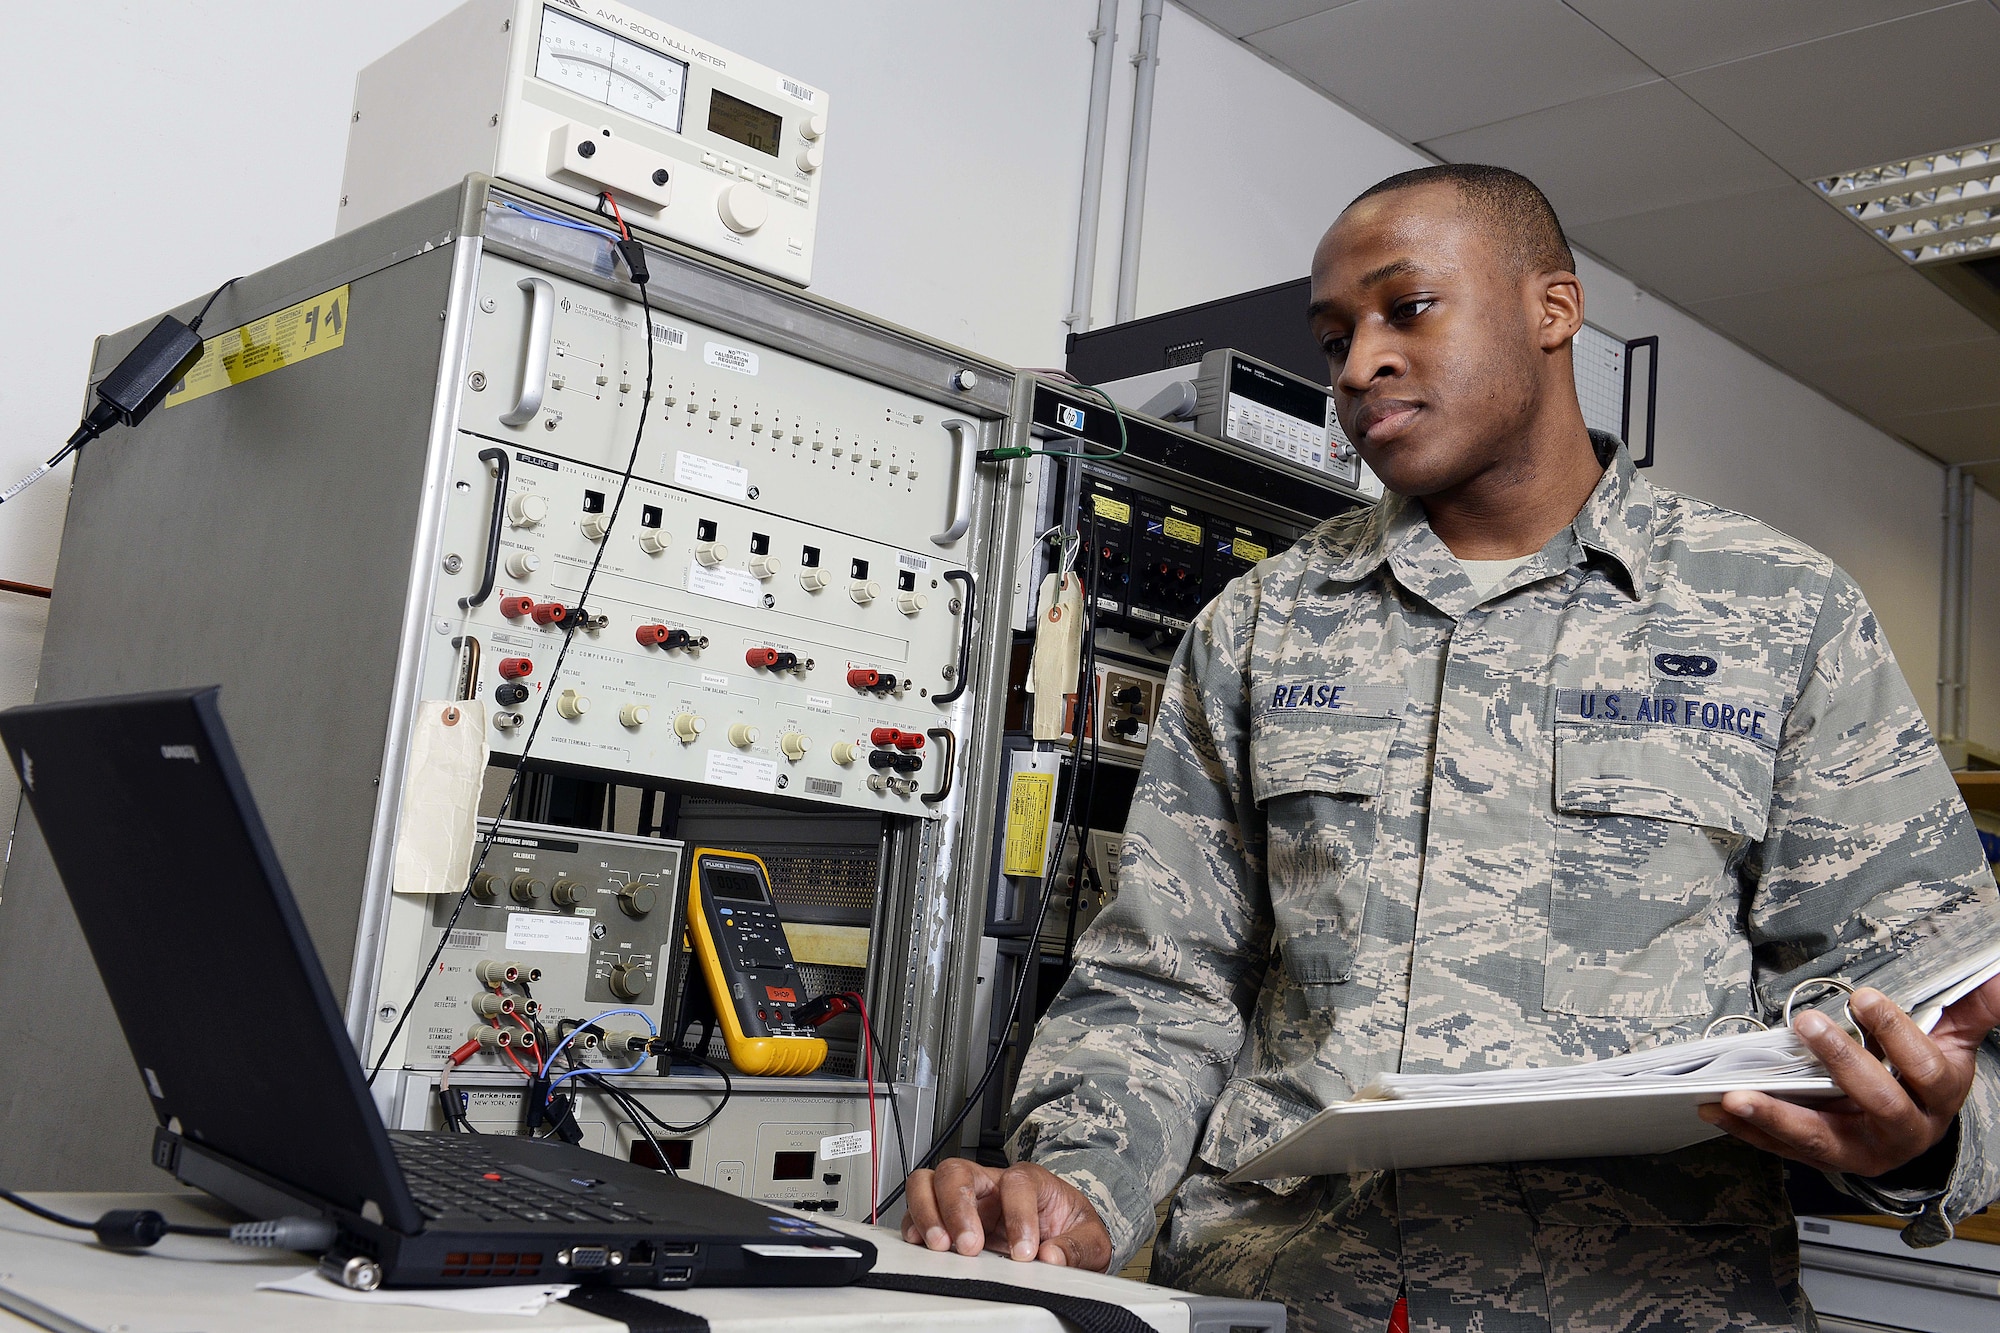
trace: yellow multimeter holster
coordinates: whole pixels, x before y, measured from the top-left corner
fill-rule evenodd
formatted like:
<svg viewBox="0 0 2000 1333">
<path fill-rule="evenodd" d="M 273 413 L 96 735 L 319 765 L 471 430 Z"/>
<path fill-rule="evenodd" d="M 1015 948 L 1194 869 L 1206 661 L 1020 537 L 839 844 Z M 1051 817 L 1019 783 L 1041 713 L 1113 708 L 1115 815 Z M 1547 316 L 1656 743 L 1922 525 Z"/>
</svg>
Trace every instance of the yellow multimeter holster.
<svg viewBox="0 0 2000 1333">
<path fill-rule="evenodd" d="M 751 853 L 699 846 L 691 851 L 686 899 L 690 941 L 720 1023 L 731 1062 L 740 1072 L 751 1075 L 799 1075 L 814 1072 L 825 1060 L 828 1044 L 794 1016 L 811 997 L 805 994 L 771 891 L 767 866 Z"/>
</svg>

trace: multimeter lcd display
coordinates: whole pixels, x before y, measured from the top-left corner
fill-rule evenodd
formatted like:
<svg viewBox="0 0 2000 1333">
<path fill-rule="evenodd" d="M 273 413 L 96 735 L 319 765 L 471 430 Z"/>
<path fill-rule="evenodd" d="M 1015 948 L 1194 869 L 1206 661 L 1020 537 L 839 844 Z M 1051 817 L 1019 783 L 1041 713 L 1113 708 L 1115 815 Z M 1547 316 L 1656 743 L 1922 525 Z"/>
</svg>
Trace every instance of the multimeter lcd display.
<svg viewBox="0 0 2000 1333">
<path fill-rule="evenodd" d="M 708 130 L 767 155 L 777 156 L 783 122 L 781 116 L 715 89 L 711 94 L 708 119 Z"/>
<path fill-rule="evenodd" d="M 736 901 L 769 902 L 760 877 L 755 872 L 710 862 L 704 866 L 703 875 L 708 892 L 715 898 Z"/>
</svg>

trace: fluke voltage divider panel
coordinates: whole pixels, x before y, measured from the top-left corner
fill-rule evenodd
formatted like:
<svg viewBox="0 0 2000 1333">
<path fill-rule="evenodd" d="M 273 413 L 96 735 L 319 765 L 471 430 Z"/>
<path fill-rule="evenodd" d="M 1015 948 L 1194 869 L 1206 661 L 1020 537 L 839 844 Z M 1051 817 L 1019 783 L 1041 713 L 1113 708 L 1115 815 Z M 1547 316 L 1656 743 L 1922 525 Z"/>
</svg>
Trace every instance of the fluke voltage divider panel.
<svg viewBox="0 0 2000 1333">
<path fill-rule="evenodd" d="M 778 821 L 872 820 L 881 873 L 869 921 L 836 940 L 841 989 L 865 992 L 913 1144 L 937 1119 L 941 1088 L 964 1088 L 963 1014 L 975 989 L 983 866 L 993 797 L 1008 635 L 984 599 L 1020 549 L 1019 480 L 976 454 L 1027 439 L 1011 371 L 670 242 L 647 242 L 651 320 L 600 216 L 557 199 L 476 177 L 230 285 L 207 317 L 212 359 L 113 449 L 86 451 L 75 474 L 39 680 L 42 700 L 216 683 L 251 786 L 363 1058 L 386 1061 L 373 1089 L 393 1124 L 434 1113 L 440 1065 L 509 995 L 560 1019 L 626 1007 L 657 1023 L 678 1000 L 680 847 L 670 826 L 702 802 L 747 803 Z M 117 1043 L 53 868 L 30 819 L 15 836 L 0 943 L 0 996 L 43 1013 L 77 1049 Z M 448 936 L 455 848 L 425 842 L 453 808 L 447 774 L 482 771 L 489 816 L 525 749 L 528 779 L 641 788 L 670 810 L 651 840 L 523 826 L 516 808 Z M 109 1187 L 146 1181 L 151 1114 L 124 1072 L 108 1064 L 50 1081 L 0 1148 L 0 1179 L 33 1179 L 35 1162 L 88 1151 Z M 846 1058 L 806 1077 L 737 1080 L 738 1113 L 803 1097 L 797 1124 L 866 1128 L 866 1089 Z M 458 1074 L 496 1081 L 519 1106 L 523 1082 L 495 1043 Z M 670 1086 L 713 1110 L 699 1077 L 650 1065 L 624 1081 Z M 541 982 L 494 997 L 480 963 L 540 969 Z M 95 375 L 114 365 L 154 321 L 99 340 Z M 25 1051 L 0 1053 L 0 1082 L 34 1083 Z M 144 651 L 105 653 L 106 624 Z M 420 976 L 426 989 L 391 1045 Z M 559 621 L 582 598 L 566 648 Z M 626 1122 L 584 1093 L 589 1114 Z"/>
</svg>

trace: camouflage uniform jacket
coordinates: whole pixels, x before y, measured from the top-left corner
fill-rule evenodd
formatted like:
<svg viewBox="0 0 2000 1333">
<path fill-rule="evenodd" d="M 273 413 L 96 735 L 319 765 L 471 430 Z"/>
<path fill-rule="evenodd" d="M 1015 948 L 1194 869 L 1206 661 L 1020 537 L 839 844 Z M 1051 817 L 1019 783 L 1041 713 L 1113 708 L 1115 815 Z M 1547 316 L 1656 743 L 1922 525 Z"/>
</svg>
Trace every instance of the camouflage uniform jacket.
<svg viewBox="0 0 2000 1333">
<path fill-rule="evenodd" d="M 1286 1299 L 1305 1329 L 1381 1329 L 1406 1282 L 1413 1328 L 1810 1327 L 1778 1160 L 1723 1138 L 1667 1156 L 1433 1169 L 1227 1187 L 1220 1177 L 1380 1072 L 1560 1065 L 1697 1036 L 1716 1015 L 1777 1012 L 1803 977 L 1865 971 L 1910 925 L 1946 904 L 1978 910 L 1994 884 L 1967 813 L 1874 617 L 1853 581 L 1823 556 L 1752 519 L 1649 485 L 1610 437 L 1597 438 L 1607 471 L 1576 519 L 1482 598 L 1415 503 L 1398 498 L 1331 520 L 1233 583 L 1197 617 L 1176 658 L 1131 809 L 1115 901 L 1079 942 L 1076 967 L 1036 1034 L 1017 1088 L 1013 1149 L 1083 1188 L 1108 1224 L 1121 1265 L 1150 1234 L 1156 1205 L 1181 1183 L 1156 1249 L 1155 1279 L 1198 1290 Z M 1913 1218 L 1906 1237 L 1935 1244 L 2000 1189 L 2000 1051 L 1989 1041 L 1958 1129 L 1956 1162 L 1919 1191 L 1836 1181 L 1878 1210 Z"/>
</svg>

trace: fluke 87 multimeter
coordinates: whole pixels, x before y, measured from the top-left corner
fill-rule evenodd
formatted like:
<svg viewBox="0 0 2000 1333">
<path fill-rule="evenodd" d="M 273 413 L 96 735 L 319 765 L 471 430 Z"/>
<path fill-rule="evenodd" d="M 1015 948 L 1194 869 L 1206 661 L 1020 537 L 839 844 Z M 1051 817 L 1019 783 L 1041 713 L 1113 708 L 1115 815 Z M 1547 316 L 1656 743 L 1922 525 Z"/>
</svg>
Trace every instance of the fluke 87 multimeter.
<svg viewBox="0 0 2000 1333">
<path fill-rule="evenodd" d="M 771 895 L 768 870 L 759 857 L 744 852 L 698 847 L 690 858 L 687 914 L 692 944 L 722 1027 L 730 1060 L 739 1071 L 752 1075 L 798 1075 L 814 1072 L 826 1058 L 827 1043 L 794 1016 L 808 1000 Z"/>
</svg>

